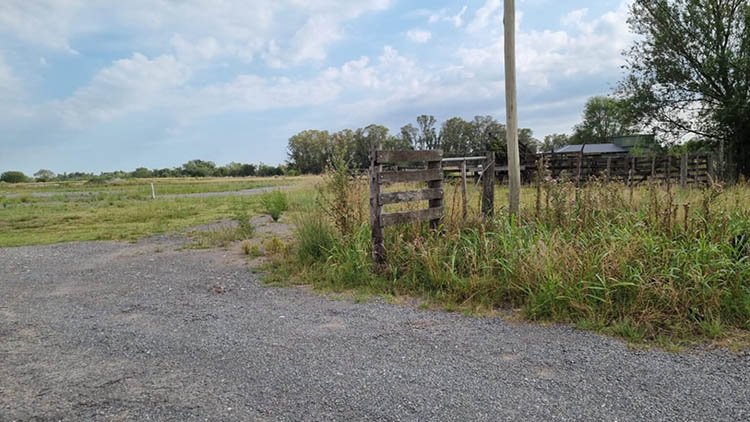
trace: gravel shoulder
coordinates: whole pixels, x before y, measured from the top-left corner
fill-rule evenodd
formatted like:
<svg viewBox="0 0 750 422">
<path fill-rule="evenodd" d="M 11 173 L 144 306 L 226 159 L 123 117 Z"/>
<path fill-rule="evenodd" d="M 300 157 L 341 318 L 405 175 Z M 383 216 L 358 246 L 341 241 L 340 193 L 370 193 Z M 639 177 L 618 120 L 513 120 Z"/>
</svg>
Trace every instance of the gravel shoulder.
<svg viewBox="0 0 750 422">
<path fill-rule="evenodd" d="M 479 319 L 376 302 L 358 303 L 335 301 L 302 289 L 265 287 L 249 269 L 237 250 L 179 250 L 185 239 L 157 236 L 137 243 L 93 242 L 0 249 L 0 420 L 236 420 L 241 421 L 348 420 L 750 420 L 750 357 L 723 351 L 696 351 L 681 354 L 631 350 L 620 341 L 563 326 L 547 327 L 507 322 L 497 318 Z"/>
</svg>

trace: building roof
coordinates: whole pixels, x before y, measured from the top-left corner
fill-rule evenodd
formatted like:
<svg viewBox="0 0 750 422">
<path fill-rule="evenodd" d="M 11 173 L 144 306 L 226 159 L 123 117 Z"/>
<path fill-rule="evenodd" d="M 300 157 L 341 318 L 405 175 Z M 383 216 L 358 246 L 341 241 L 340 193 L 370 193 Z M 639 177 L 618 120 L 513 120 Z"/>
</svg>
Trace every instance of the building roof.
<svg viewBox="0 0 750 422">
<path fill-rule="evenodd" d="M 596 144 L 574 145 L 568 145 L 549 151 L 543 152 L 546 154 L 552 153 L 557 154 L 564 154 L 581 153 L 581 147 L 583 147 L 583 154 L 602 154 L 623 153 L 627 153 L 627 150 L 613 143 L 607 143 L 605 144 Z"/>
</svg>

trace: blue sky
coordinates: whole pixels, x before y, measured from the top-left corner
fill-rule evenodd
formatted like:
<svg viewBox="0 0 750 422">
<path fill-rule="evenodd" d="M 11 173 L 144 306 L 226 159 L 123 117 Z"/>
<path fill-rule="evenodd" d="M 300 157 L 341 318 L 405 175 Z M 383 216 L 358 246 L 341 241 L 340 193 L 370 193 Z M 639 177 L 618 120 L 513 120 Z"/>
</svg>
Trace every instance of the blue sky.
<svg viewBox="0 0 750 422">
<path fill-rule="evenodd" d="M 276 164 L 284 162 L 288 137 L 303 129 L 339 130 L 380 123 L 395 131 L 421 114 L 433 114 L 441 121 L 453 116 L 492 115 L 501 122 L 505 120 L 502 50 L 502 0 L 441 1 L 357 0 L 107 0 L 3 0 L 0 4 L 0 172 L 12 169 L 32 173 L 43 167 L 58 172 L 175 167 L 194 157 L 222 164 L 232 161 Z M 533 129 L 536 136 L 569 131 L 579 119 L 584 102 L 590 96 L 608 93 L 621 77 L 622 51 L 633 40 L 626 27 L 628 0 L 517 0 L 517 33 L 519 124 Z"/>
</svg>

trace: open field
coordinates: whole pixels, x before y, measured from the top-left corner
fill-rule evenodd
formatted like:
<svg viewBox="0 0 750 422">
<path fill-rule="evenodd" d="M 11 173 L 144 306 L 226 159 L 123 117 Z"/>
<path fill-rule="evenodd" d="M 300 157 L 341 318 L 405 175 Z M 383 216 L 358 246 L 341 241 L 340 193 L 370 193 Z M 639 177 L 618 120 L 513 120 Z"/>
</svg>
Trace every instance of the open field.
<svg viewBox="0 0 750 422">
<path fill-rule="evenodd" d="M 90 240 L 135 240 L 142 237 L 182 229 L 223 219 L 252 215 L 258 211 L 258 198 L 254 196 L 211 196 L 210 193 L 229 192 L 266 187 L 297 186 L 304 187 L 310 183 L 310 178 L 265 178 L 231 179 L 222 178 L 205 180 L 159 179 L 154 181 L 158 195 L 155 201 L 151 199 L 150 179 L 103 185 L 89 186 L 78 183 L 59 186 L 52 184 L 1 185 L 0 192 L 18 195 L 11 198 L 0 195 L 0 246 L 14 246 Z M 206 194 L 206 197 L 166 197 L 160 195 L 180 195 L 184 194 Z M 92 192 L 86 195 L 72 194 L 68 192 Z M 44 197 L 33 197 L 33 193 L 45 193 Z"/>
</svg>

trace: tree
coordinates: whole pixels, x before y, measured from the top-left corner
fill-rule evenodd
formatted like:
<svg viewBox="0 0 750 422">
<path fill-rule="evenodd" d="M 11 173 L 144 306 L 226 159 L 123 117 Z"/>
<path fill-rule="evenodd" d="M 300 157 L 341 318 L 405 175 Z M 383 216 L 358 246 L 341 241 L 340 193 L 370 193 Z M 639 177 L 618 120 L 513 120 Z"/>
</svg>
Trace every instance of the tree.
<svg viewBox="0 0 750 422">
<path fill-rule="evenodd" d="M 473 125 L 459 117 L 453 117 L 444 122 L 440 131 L 440 143 L 444 151 L 444 156 L 467 156 L 472 153 L 474 146 L 475 131 Z"/>
<path fill-rule="evenodd" d="M 131 173 L 131 177 L 138 178 L 147 178 L 152 177 L 152 173 L 148 168 L 140 167 Z"/>
<path fill-rule="evenodd" d="M 418 148 L 418 130 L 412 124 L 408 124 L 400 128 L 400 136 L 402 140 L 406 143 L 408 142 L 414 148 Z"/>
<path fill-rule="evenodd" d="M 0 181 L 8 183 L 20 183 L 27 182 L 28 178 L 23 172 L 19 171 L 8 171 L 0 174 Z"/>
<path fill-rule="evenodd" d="M 628 74 L 617 89 L 620 94 L 631 101 L 638 116 L 643 118 L 658 131 L 671 135 L 676 139 L 688 133 L 719 141 L 720 145 L 726 145 L 730 162 L 734 164 L 737 171 L 750 176 L 750 0 L 636 0 L 631 6 L 629 24 L 638 39 L 626 53 Z"/>
<path fill-rule="evenodd" d="M 583 121 L 574 127 L 574 133 L 570 139 L 570 143 L 575 144 L 586 144 L 609 143 L 612 137 L 631 133 L 634 125 L 627 105 L 627 101 L 609 97 L 600 96 L 596 96 L 589 99 L 585 106 L 583 114 Z"/>
<path fill-rule="evenodd" d="M 562 147 L 569 144 L 569 138 L 567 134 L 560 134 L 554 133 L 549 135 L 546 135 L 541 143 L 540 148 L 542 152 L 545 152 Z"/>
<path fill-rule="evenodd" d="M 216 170 L 216 166 L 214 162 L 209 161 L 205 161 L 196 159 L 183 164 L 182 169 L 183 174 L 193 177 L 206 177 L 213 176 Z"/>
<path fill-rule="evenodd" d="M 55 173 L 49 170 L 43 169 L 41 169 L 35 173 L 34 174 L 35 179 L 40 182 L 47 182 L 54 179 L 56 177 Z"/>
<path fill-rule="evenodd" d="M 325 167 L 328 159 L 328 147 L 329 135 L 327 131 L 311 130 L 305 130 L 291 137 L 288 143 L 288 153 L 289 161 L 292 167 L 301 173 L 316 174 L 321 173 Z"/>
<path fill-rule="evenodd" d="M 417 144 L 415 149 L 425 149 L 427 150 L 439 148 L 439 139 L 435 128 L 436 122 L 437 124 L 435 117 L 431 115 L 421 115 L 417 117 L 417 121 L 419 128 L 419 134 L 417 138 Z"/>
</svg>

